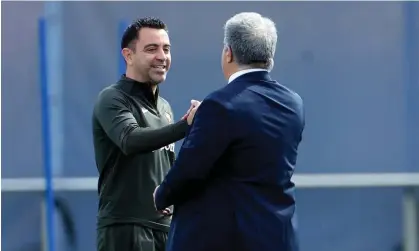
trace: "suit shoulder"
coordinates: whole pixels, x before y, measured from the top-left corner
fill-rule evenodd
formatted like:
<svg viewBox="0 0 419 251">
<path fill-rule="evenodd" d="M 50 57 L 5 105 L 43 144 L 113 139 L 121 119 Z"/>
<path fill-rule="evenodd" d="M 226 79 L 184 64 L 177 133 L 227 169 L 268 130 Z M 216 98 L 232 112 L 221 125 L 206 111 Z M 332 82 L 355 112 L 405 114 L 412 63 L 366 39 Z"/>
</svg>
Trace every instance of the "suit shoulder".
<svg viewBox="0 0 419 251">
<path fill-rule="evenodd" d="M 304 103 L 302 97 L 296 92 L 288 88 L 287 89 L 289 93 L 290 99 L 292 103 L 295 108 L 296 112 L 298 113 L 304 128 L 305 120 L 305 114 Z"/>
<path fill-rule="evenodd" d="M 214 101 L 223 103 L 231 100 L 235 95 L 236 94 L 235 91 L 228 87 L 230 86 L 226 85 L 214 91 L 207 96 L 206 99 L 209 99 Z"/>
<path fill-rule="evenodd" d="M 226 91 L 224 86 L 221 88 L 216 90 L 211 93 L 204 98 L 203 103 L 204 101 L 208 103 L 209 102 L 220 105 L 226 108 L 229 100 L 229 92 Z"/>
<path fill-rule="evenodd" d="M 301 96 L 295 91 L 287 87 L 288 90 L 295 100 L 302 103 L 303 101 Z"/>
<path fill-rule="evenodd" d="M 296 103 L 302 106 L 303 104 L 303 100 L 301 96 L 296 92 L 292 90 L 291 89 L 291 94 Z"/>
<path fill-rule="evenodd" d="M 295 103 L 299 105 L 303 105 L 303 100 L 302 98 L 297 92 L 292 89 L 277 82 L 275 82 L 279 85 L 286 91 L 287 95 L 291 101 L 292 100 Z"/>
</svg>

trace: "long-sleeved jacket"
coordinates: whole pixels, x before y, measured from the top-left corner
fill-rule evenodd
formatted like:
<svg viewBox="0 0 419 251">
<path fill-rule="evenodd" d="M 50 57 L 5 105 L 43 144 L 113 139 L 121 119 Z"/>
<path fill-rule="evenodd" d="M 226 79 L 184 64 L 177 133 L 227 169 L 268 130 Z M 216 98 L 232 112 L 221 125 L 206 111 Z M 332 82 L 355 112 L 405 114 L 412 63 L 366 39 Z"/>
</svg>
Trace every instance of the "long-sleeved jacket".
<svg viewBox="0 0 419 251">
<path fill-rule="evenodd" d="M 173 124 L 173 114 L 169 103 L 158 95 L 158 89 L 155 95 L 147 84 L 137 82 L 124 76 L 117 83 L 106 88 L 100 93 L 94 107 L 93 118 L 93 137 L 96 163 L 99 174 L 98 190 L 99 194 L 98 227 L 108 226 L 117 223 L 137 223 L 142 225 L 168 231 L 171 219 L 158 213 L 155 208 L 152 195 L 155 187 L 161 183 L 175 160 L 174 143 L 184 137 L 188 127 L 187 121 L 183 120 Z"/>
</svg>

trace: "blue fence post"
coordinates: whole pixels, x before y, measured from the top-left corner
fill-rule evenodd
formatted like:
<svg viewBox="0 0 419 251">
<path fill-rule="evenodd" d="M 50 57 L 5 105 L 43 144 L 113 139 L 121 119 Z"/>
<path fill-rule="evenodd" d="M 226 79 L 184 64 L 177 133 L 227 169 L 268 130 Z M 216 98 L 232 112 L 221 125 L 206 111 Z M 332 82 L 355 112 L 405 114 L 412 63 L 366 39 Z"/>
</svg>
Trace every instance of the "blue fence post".
<svg viewBox="0 0 419 251">
<path fill-rule="evenodd" d="M 404 2 L 404 36 L 404 66 L 406 110 L 406 136 L 407 169 L 409 172 L 418 171 L 419 167 L 417 163 L 419 163 L 419 158 L 417 154 L 417 150 L 419 146 L 419 128 L 418 130 L 419 122 L 419 72 L 419 31 L 419 3 L 415 2 Z"/>
<path fill-rule="evenodd" d="M 49 106 L 49 98 L 47 73 L 47 43 L 46 39 L 47 35 L 46 21 L 44 18 L 40 18 L 38 22 L 39 56 L 40 78 L 42 125 L 42 135 L 44 167 L 45 183 L 46 220 L 48 251 L 55 251 L 55 242 L 54 201 L 54 192 L 53 188 L 52 175 L 50 135 Z"/>
<path fill-rule="evenodd" d="M 118 46 L 118 70 L 119 76 L 125 73 L 126 67 L 126 65 L 123 57 L 121 54 L 121 50 L 120 46 Z M 123 21 L 120 21 L 118 25 L 118 45 L 119 45 L 124 32 L 128 25 L 127 26 L 127 22 Z"/>
</svg>

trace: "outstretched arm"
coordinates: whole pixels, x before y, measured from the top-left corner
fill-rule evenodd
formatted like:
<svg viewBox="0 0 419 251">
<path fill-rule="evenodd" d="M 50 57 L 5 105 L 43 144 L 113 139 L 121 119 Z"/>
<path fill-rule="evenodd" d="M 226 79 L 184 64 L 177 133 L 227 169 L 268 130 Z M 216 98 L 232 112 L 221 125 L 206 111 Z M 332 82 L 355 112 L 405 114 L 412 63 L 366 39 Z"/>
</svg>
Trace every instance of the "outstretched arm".
<svg viewBox="0 0 419 251">
<path fill-rule="evenodd" d="M 190 132 L 186 137 L 174 165 L 170 170 L 165 179 L 155 192 L 155 202 L 157 210 L 162 210 L 171 205 L 176 204 L 189 198 L 198 192 L 204 183 L 215 163 L 231 142 L 231 131 L 229 134 L 229 121 L 231 118 L 226 107 L 217 101 L 210 99 L 203 101 L 196 113 Z"/>
<path fill-rule="evenodd" d="M 150 152 L 182 139 L 185 135 L 188 128 L 187 120 L 180 120 L 179 122 L 156 129 L 148 128 L 143 128 L 139 126 L 122 94 L 115 90 L 106 90 L 100 96 L 95 108 L 94 113 L 100 124 L 109 137 L 121 150 L 126 155 L 141 152 Z"/>
</svg>

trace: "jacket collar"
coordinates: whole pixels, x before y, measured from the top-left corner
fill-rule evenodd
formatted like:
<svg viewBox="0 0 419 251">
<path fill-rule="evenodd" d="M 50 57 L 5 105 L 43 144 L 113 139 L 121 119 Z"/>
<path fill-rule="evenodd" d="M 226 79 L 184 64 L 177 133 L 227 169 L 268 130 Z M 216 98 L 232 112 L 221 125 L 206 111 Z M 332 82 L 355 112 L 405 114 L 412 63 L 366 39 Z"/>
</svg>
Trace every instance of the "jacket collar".
<svg viewBox="0 0 419 251">
<path fill-rule="evenodd" d="M 140 95 L 144 96 L 147 100 L 156 106 L 157 105 L 157 101 L 159 94 L 159 90 L 158 86 L 154 95 L 151 87 L 150 84 L 146 83 L 139 82 L 133 79 L 129 78 L 124 74 L 123 74 L 118 82 L 119 85 L 121 86 L 122 90 L 132 95 Z"/>
</svg>

